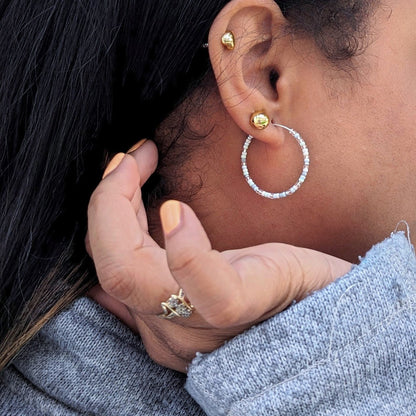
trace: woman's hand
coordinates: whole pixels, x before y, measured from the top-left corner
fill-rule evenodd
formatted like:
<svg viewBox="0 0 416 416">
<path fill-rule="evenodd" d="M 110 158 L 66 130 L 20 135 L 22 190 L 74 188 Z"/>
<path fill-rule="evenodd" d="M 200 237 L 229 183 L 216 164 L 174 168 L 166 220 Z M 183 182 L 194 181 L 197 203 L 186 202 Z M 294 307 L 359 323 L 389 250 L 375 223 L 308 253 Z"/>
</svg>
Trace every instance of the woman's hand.
<svg viewBox="0 0 416 416">
<path fill-rule="evenodd" d="M 141 199 L 141 187 L 156 167 L 157 153 L 154 143 L 148 142 L 130 155 L 116 157 L 108 171 L 112 170 L 98 186 L 91 199 L 89 209 L 89 235 L 87 239 L 87 247 L 94 261 L 102 289 L 93 289 L 92 296 L 109 309 L 114 312 L 134 330 L 138 330 L 151 357 L 160 364 L 183 372 L 197 352 L 210 352 L 254 324 L 260 322 L 281 311 L 296 300 L 300 300 L 313 291 L 318 290 L 350 270 L 351 264 L 339 259 L 311 250 L 275 243 L 219 253 L 213 249 L 202 226 L 190 207 L 177 201 L 169 201 L 161 207 L 161 216 L 165 237 L 165 250 L 159 247 L 149 235 L 146 216 Z M 182 287 L 195 310 L 190 318 L 176 318 L 167 321 L 158 316 L 162 313 L 161 303 L 177 292 Z"/>
</svg>

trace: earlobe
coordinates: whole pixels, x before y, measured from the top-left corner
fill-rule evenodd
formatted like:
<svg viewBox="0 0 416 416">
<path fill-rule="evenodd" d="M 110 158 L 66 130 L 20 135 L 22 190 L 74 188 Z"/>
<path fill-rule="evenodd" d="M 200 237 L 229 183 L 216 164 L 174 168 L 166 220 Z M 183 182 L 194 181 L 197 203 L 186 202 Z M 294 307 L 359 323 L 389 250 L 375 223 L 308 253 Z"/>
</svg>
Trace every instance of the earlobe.
<svg viewBox="0 0 416 416">
<path fill-rule="evenodd" d="M 282 136 L 268 126 L 273 121 L 278 121 L 281 102 L 276 86 L 279 72 L 279 51 L 284 49 L 283 44 L 288 41 L 278 35 L 286 24 L 286 20 L 274 0 L 232 0 L 219 14 L 212 25 L 209 36 L 209 51 L 212 65 L 221 97 L 225 107 L 241 130 L 263 141 L 276 144 L 283 140 Z"/>
</svg>

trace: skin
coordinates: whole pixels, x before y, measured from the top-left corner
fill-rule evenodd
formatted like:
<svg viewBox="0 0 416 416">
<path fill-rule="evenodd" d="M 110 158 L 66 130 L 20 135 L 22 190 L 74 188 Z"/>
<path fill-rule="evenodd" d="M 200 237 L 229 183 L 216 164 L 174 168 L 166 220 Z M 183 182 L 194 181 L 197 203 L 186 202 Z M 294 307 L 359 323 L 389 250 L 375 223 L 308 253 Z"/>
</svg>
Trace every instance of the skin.
<svg viewBox="0 0 416 416">
<path fill-rule="evenodd" d="M 209 351 L 256 322 L 266 319 L 309 291 L 321 287 L 348 270 L 348 262 L 337 263 L 339 270 L 333 273 L 324 254 L 312 258 L 305 254 L 291 256 L 293 245 L 312 248 L 352 262 L 395 229 L 400 220 L 406 220 L 412 230 L 416 225 L 416 176 L 412 171 L 416 161 L 414 115 L 416 108 L 416 38 L 412 35 L 416 20 L 416 4 L 411 0 L 384 1 L 371 18 L 368 43 L 364 52 L 352 60 L 348 71 L 330 64 L 309 38 L 281 35 L 286 20 L 272 0 L 232 0 L 219 14 L 210 31 L 209 52 L 218 87 L 210 93 L 203 106 L 190 113 L 188 122 L 196 133 L 211 132 L 201 145 L 194 150 L 181 169 L 178 181 L 191 186 L 202 180 L 203 186 L 187 206 L 181 204 L 181 232 L 161 227 L 148 236 L 146 216 L 140 202 L 140 187 L 152 169 L 143 170 L 140 156 L 128 157 L 100 184 L 92 198 L 89 211 L 90 249 L 103 288 L 111 298 L 98 291 L 93 296 L 141 334 L 150 355 L 159 363 L 183 371 L 196 351 Z M 311 156 L 310 174 L 301 189 L 293 196 L 277 201 L 270 201 L 258 196 L 247 186 L 240 169 L 240 153 L 247 134 L 255 136 L 247 161 L 253 178 L 261 188 L 274 192 L 285 190 L 295 182 L 302 164 L 299 150 L 293 139 L 282 129 L 272 126 L 260 131 L 249 125 L 250 114 L 263 109 L 276 122 L 296 129 L 308 144 Z M 168 322 L 156 317 L 161 302 L 183 287 L 198 311 L 191 319 Z M 283 296 L 280 284 L 268 291 L 270 283 L 257 279 L 257 293 L 245 283 L 266 273 L 280 283 L 287 276 L 293 277 Z M 250 300 L 251 305 L 260 305 L 269 294 L 270 303 L 250 317 L 235 299 Z M 270 268 L 270 262 L 264 261 L 243 269 L 237 259 L 274 259 L 283 251 L 285 258 Z M 218 40 L 227 29 L 233 31 L 237 41 L 234 51 L 225 50 Z M 252 246 L 275 241 L 291 244 L 269 253 L 269 244 L 258 249 Z M 272 68 L 280 75 L 276 84 L 271 85 L 269 75 Z M 153 225 L 158 223 L 159 213 L 151 210 L 148 217 Z M 163 124 L 160 130 L 172 128 L 175 117 Z M 250 247 L 246 251 L 217 253 L 241 247 Z M 214 318 L 213 309 L 227 312 Z M 152 152 L 146 144 L 139 151 Z M 124 206 L 130 215 L 120 215 Z M 281 264 L 289 266 L 282 273 Z M 199 264 L 205 265 L 205 274 Z"/>
<path fill-rule="evenodd" d="M 87 248 L 94 261 L 101 285 L 90 292 L 90 296 L 121 319 L 134 331 L 139 331 L 149 354 L 156 362 L 179 371 L 185 371 L 196 352 L 210 352 L 235 335 L 283 310 L 294 301 L 299 301 L 312 292 L 320 289 L 350 270 L 351 264 L 331 256 L 315 251 L 283 244 L 271 243 L 243 249 L 220 252 L 214 250 L 201 224 L 190 207 L 178 201 L 168 201 L 160 208 L 165 241 L 165 251 L 148 234 L 146 215 L 141 198 L 141 187 L 153 171 L 157 161 L 157 153 L 153 142 L 147 142 L 140 150 L 128 155 L 119 154 L 111 162 L 102 181 L 93 194 L 89 206 L 89 233 L 87 237 Z M 178 293 L 180 287 L 184 290 L 189 301 L 195 309 L 190 317 L 165 320 L 160 318 L 161 308 L 160 301 L 168 299 L 171 294 Z"/>
<path fill-rule="evenodd" d="M 190 122 L 194 130 L 203 134 L 213 125 L 212 132 L 183 168 L 187 184 L 202 176 L 203 187 L 190 204 L 201 220 L 215 249 L 223 250 L 276 241 L 312 248 L 354 262 L 374 244 L 387 236 L 401 220 L 406 220 L 412 230 L 416 225 L 416 175 L 411 173 L 416 161 L 416 125 L 414 121 L 416 106 L 416 41 L 412 29 L 416 23 L 416 3 L 410 0 L 384 1 L 371 20 L 372 27 L 365 52 L 352 60 L 353 69 L 343 70 L 331 66 L 309 39 L 278 36 L 283 23 L 280 12 L 273 2 L 262 1 L 263 9 L 252 7 L 259 2 L 244 1 L 232 2 L 214 23 L 210 37 L 210 53 L 221 96 L 215 91 L 211 92 L 203 111 L 191 115 Z M 240 169 L 240 155 L 247 133 L 256 137 L 248 153 L 248 164 L 253 178 L 261 188 L 274 192 L 286 190 L 296 181 L 302 166 L 301 154 L 294 140 L 281 129 L 271 126 L 260 132 L 250 126 L 249 119 L 252 112 L 263 108 L 273 120 L 299 131 L 309 147 L 311 156 L 310 173 L 304 185 L 295 195 L 280 201 L 270 201 L 258 196 L 247 185 Z M 233 29 L 237 40 L 235 51 L 228 51 L 217 41 L 227 28 Z M 260 56 L 251 50 L 262 36 L 276 37 Z M 268 68 L 275 68 L 280 76 L 276 86 L 269 85 Z M 273 15 L 273 27 L 263 33 L 257 29 Z M 158 213 L 150 213 L 152 222 L 156 222 Z M 156 238 L 160 243 L 164 239 L 156 234 Z M 244 33 L 256 33 L 251 38 Z M 249 38 L 238 42 L 241 36 Z"/>
</svg>

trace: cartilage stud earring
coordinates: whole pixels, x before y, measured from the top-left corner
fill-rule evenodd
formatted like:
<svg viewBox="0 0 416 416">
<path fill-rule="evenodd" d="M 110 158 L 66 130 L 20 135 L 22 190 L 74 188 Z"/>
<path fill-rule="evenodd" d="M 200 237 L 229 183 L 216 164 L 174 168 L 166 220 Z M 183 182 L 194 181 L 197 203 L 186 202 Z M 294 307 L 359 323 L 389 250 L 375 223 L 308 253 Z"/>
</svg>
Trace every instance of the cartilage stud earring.
<svg viewBox="0 0 416 416">
<path fill-rule="evenodd" d="M 233 32 L 229 31 L 228 31 L 226 32 L 225 32 L 221 39 L 221 42 L 223 46 L 229 50 L 233 50 L 235 47 L 235 38 Z"/>
</svg>

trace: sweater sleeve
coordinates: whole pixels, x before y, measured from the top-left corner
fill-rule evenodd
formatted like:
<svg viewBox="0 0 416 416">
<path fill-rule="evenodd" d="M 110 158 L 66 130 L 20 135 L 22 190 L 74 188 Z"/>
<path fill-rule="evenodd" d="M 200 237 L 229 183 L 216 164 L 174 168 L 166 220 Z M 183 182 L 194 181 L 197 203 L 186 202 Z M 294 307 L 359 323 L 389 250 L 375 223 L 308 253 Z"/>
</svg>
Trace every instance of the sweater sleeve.
<svg viewBox="0 0 416 416">
<path fill-rule="evenodd" d="M 184 389 L 185 376 L 156 364 L 149 357 L 139 337 L 133 333 L 106 310 L 88 298 L 80 298 L 66 310 L 54 317 L 20 353 L 9 367 L 0 373 L 0 416 L 71 416 L 88 415 L 111 416 L 201 416 L 205 414 Z"/>
<path fill-rule="evenodd" d="M 354 267 L 352 271 L 329 286 L 260 325 L 254 327 L 210 354 L 197 356 L 190 367 L 186 388 L 208 415 L 254 415 L 297 415 L 416 415 L 416 260 L 413 248 L 403 233 L 395 233 L 383 242 L 373 247 L 359 265 Z"/>
</svg>

